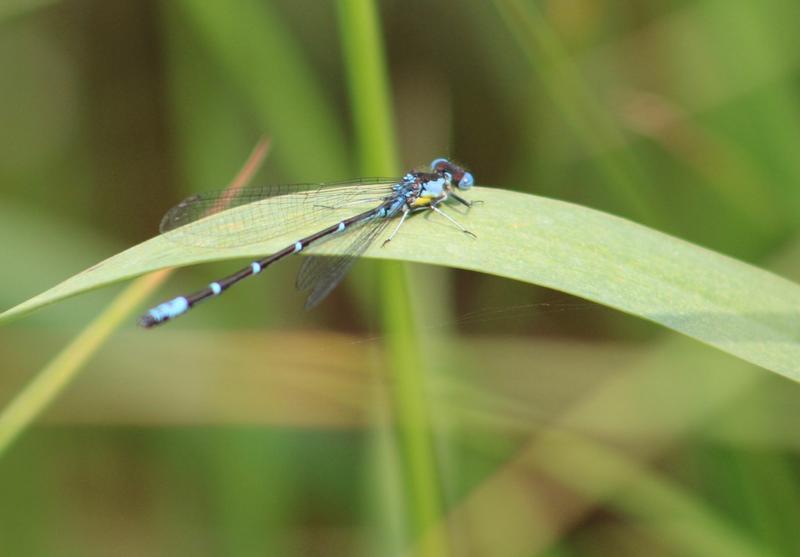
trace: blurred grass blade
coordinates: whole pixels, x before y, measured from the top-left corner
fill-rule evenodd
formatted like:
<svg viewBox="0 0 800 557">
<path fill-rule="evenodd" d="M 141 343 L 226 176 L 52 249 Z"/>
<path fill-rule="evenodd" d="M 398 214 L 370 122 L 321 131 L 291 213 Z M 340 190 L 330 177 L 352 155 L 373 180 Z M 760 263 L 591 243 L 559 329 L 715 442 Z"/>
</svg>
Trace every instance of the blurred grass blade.
<svg viewBox="0 0 800 557">
<path fill-rule="evenodd" d="M 486 201 L 460 220 L 479 236 L 475 241 L 436 218 L 411 218 L 391 245 L 381 249 L 378 241 L 365 256 L 429 263 L 479 271 L 557 289 L 651 320 L 794 380 L 800 380 L 800 286 L 768 272 L 620 218 L 573 204 L 499 189 L 475 188 L 471 198 Z M 1 322 L 66 297 L 167 266 L 180 266 L 239 257 L 250 257 L 271 253 L 294 241 L 292 237 L 276 238 L 260 244 L 225 250 L 188 248 L 158 236 L 121 253 L 0 315 Z M 219 217 L 213 216 L 195 224 L 205 227 Z M 319 246 L 319 253 L 332 253 L 335 246 Z"/>
<path fill-rule="evenodd" d="M 419 337 L 411 308 L 408 281 L 404 266 L 396 262 L 384 262 L 381 266 L 381 299 L 383 331 L 386 335 L 389 366 L 394 387 L 391 391 L 402 444 L 401 455 L 407 480 L 408 504 L 414 536 L 418 537 L 439 521 L 442 511 L 436 460 L 431 435 L 432 430 L 425 387 L 426 367 L 418 351 Z M 374 0 L 338 0 L 339 20 L 359 152 L 359 170 L 362 175 L 397 175 L 399 169 L 387 71 L 378 11 Z M 447 555 L 444 537 L 428 536 L 425 555 Z M 384 547 L 375 549 L 381 552 L 396 552 L 398 548 Z"/>
<path fill-rule="evenodd" d="M 4 453 L 23 430 L 27 428 L 72 380 L 86 362 L 107 339 L 120 323 L 130 315 L 134 308 L 156 289 L 170 274 L 167 270 L 143 278 L 130 285 L 114 302 L 74 339 L 63 351 L 38 373 L 31 383 L 0 412 L 0 457 Z"/>
<path fill-rule="evenodd" d="M 571 489 L 596 501 L 607 501 L 609 506 L 663 543 L 673 547 L 677 555 L 702 557 L 710 555 L 724 555 L 728 557 L 768 557 L 775 555 L 735 523 L 698 497 L 667 478 L 651 472 L 640 463 L 602 445 L 567 432 L 550 430 L 537 436 L 536 452 L 532 455 L 529 463 L 541 468 Z"/>
<path fill-rule="evenodd" d="M 21 16 L 41 8 L 44 8 L 57 3 L 60 0 L 4 0 L 0 7 L 0 23 L 7 19 L 18 16 Z"/>
<path fill-rule="evenodd" d="M 122 321 L 133 313 L 138 305 L 169 277 L 171 270 L 162 270 L 149 276 L 143 277 L 133 283 L 114 300 L 105 311 L 101 314 L 53 360 L 31 382 L 0 414 L 0 457 L 24 429 L 30 425 L 71 381 L 86 362 L 105 341 Z M 227 191 L 232 194 L 246 186 L 269 153 L 270 139 L 262 137 L 256 145 L 241 170 L 229 185 Z"/>
<path fill-rule="evenodd" d="M 199 0 L 181 0 L 170 7 L 178 7 L 185 20 L 199 36 L 211 54 L 241 92 L 258 118 L 259 124 L 277 142 L 274 157 L 292 174 L 306 176 L 344 177 L 347 165 L 346 144 L 341 126 L 325 95 L 326 88 L 315 77 L 298 42 L 281 19 L 273 3 L 253 0 L 239 0 L 234 7 L 228 3 Z"/>
<path fill-rule="evenodd" d="M 396 133 L 392 113 L 387 72 L 377 10 L 372 0 L 339 0 L 338 5 L 342 42 L 358 143 L 360 172 L 367 176 L 376 175 L 393 175 L 400 171 L 397 159 Z"/>
<path fill-rule="evenodd" d="M 648 183 L 640 164 L 627 150 L 627 142 L 622 131 L 609 114 L 599 103 L 560 39 L 534 3 L 517 0 L 494 0 L 494 4 L 528 60 L 533 71 L 537 73 L 556 107 L 560 110 L 569 126 L 573 128 L 577 138 L 582 141 L 591 155 L 598 155 L 595 160 L 606 179 L 607 186 L 612 189 L 615 196 L 631 210 L 633 215 L 648 222 L 654 222 L 659 215 L 655 211 L 656 205 L 640 185 Z M 611 147 L 619 150 L 617 157 L 601 155 Z"/>
<path fill-rule="evenodd" d="M 687 556 L 768 557 L 775 555 L 746 530 L 741 528 L 726 515 L 667 477 L 654 472 L 635 458 L 589 439 L 557 428 L 539 430 L 526 446 L 473 489 L 452 511 L 440 529 L 470 526 L 470 550 L 483 549 L 475 554 L 508 555 L 537 555 L 589 516 L 593 510 L 604 504 L 664 545 L 673 549 L 675 555 Z M 554 517 L 551 510 L 557 493 L 560 512 Z M 555 484 L 563 485 L 567 491 L 560 491 Z"/>
</svg>

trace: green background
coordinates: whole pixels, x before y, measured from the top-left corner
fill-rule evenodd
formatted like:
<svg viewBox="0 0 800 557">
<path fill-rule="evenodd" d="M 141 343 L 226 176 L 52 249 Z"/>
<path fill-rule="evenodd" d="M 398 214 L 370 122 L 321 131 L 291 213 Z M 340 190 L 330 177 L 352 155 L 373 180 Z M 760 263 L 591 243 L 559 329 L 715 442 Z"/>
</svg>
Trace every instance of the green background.
<svg viewBox="0 0 800 557">
<path fill-rule="evenodd" d="M 562 294 L 493 276 L 428 266 L 388 267 L 365 261 L 321 307 L 307 314 L 292 287 L 299 261 L 290 261 L 163 329 L 144 333 L 128 318 L 34 426 L 0 455 L 0 553 L 12 555 L 794 555 L 800 552 L 797 441 L 800 393 L 796 384 L 642 320 Z M 257 183 L 327 180 L 403 171 L 444 155 L 464 162 L 482 184 L 568 200 L 612 213 L 796 279 L 800 276 L 800 111 L 798 81 L 800 4 L 789 0 L 671 0 L 624 3 L 598 0 L 380 1 L 377 26 L 364 2 L 218 0 L 13 2 L 0 9 L 0 302 L 3 310 L 154 234 L 162 212 L 189 192 L 226 186 L 263 133 L 273 142 Z M 61 302 L 0 329 L 0 405 L 6 405 L 120 290 L 113 286 Z M 239 265 L 230 261 L 181 270 L 148 303 L 193 289 Z M 388 79 L 391 118 L 381 106 L 381 76 Z"/>
</svg>

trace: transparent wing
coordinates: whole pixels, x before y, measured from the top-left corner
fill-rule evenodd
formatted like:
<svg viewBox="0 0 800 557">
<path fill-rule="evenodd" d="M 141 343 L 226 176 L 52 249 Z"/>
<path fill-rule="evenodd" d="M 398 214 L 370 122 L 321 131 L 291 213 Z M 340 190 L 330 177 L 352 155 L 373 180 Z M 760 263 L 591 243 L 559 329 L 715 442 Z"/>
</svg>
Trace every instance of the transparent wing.
<svg viewBox="0 0 800 557">
<path fill-rule="evenodd" d="M 326 184 L 272 185 L 246 188 L 236 192 L 221 191 L 207 192 L 187 198 L 167 212 L 161 222 L 160 231 L 173 241 L 186 245 L 219 248 L 240 246 L 259 242 L 319 223 L 320 227 L 333 224 L 344 215 L 351 215 L 368 208 L 370 204 L 378 205 L 399 180 L 390 178 L 372 178 Z"/>
<path fill-rule="evenodd" d="M 308 310 L 317 305 L 338 285 L 355 262 L 381 234 L 392 219 L 380 218 L 363 223 L 358 230 L 351 232 L 350 243 L 340 256 L 310 256 L 305 259 L 297 276 L 296 285 L 298 290 L 311 290 L 304 307 Z"/>
</svg>

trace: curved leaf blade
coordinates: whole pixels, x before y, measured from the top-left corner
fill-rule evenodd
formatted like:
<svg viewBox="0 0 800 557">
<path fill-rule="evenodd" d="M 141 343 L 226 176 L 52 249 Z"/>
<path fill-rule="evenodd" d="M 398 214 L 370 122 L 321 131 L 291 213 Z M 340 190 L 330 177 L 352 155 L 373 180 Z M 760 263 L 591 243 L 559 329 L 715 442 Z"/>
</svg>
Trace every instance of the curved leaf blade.
<svg viewBox="0 0 800 557">
<path fill-rule="evenodd" d="M 560 290 L 653 321 L 792 379 L 800 381 L 800 286 L 776 275 L 728 257 L 609 214 L 565 202 L 499 189 L 475 188 L 472 198 L 486 201 L 458 219 L 479 236 L 475 241 L 436 215 L 410 218 L 394 241 L 383 249 L 378 241 L 367 251 L 366 256 L 435 264 L 488 273 Z M 189 248 L 159 236 L 122 252 L 1 314 L 0 323 L 64 298 L 165 267 L 182 266 L 211 261 L 264 255 L 290 244 L 296 237 L 280 237 L 258 244 L 228 249 Z M 342 245 L 335 242 L 317 247 L 316 253 L 335 253 Z M 213 226 L 216 215 L 199 222 L 197 226 Z"/>
</svg>

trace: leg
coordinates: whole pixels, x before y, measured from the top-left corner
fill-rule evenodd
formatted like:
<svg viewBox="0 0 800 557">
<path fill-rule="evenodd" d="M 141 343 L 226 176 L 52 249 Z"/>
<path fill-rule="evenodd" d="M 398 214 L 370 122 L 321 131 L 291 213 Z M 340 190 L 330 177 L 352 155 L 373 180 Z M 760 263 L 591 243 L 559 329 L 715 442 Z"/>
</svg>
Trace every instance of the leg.
<svg viewBox="0 0 800 557">
<path fill-rule="evenodd" d="M 464 205 L 468 208 L 472 208 L 474 205 L 483 203 L 483 201 L 481 200 L 468 201 L 455 193 L 451 192 L 448 196 L 453 198 L 460 203 Z"/>
<path fill-rule="evenodd" d="M 408 215 L 410 211 L 405 207 L 401 218 L 398 224 L 387 239 L 383 242 L 381 247 L 383 247 L 393 239 L 404 222 Z"/>
<path fill-rule="evenodd" d="M 430 209 L 446 218 L 455 225 L 463 232 L 477 239 L 477 236 L 444 212 L 439 209 L 435 206 L 431 204 Z"/>
<path fill-rule="evenodd" d="M 448 195 L 460 203 L 468 208 L 472 207 L 473 203 L 452 192 Z"/>
</svg>

